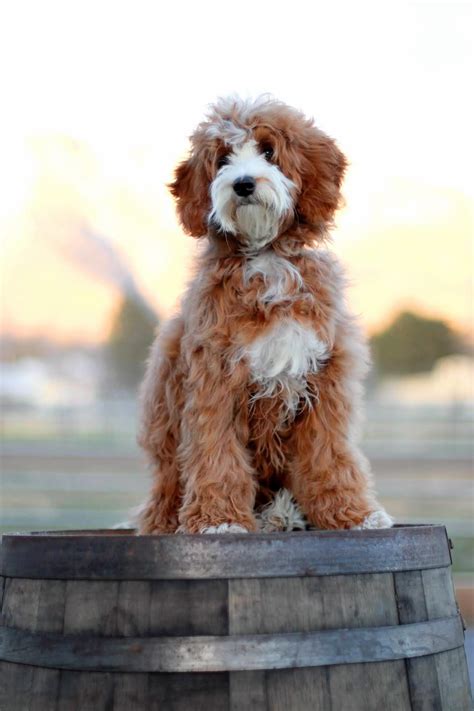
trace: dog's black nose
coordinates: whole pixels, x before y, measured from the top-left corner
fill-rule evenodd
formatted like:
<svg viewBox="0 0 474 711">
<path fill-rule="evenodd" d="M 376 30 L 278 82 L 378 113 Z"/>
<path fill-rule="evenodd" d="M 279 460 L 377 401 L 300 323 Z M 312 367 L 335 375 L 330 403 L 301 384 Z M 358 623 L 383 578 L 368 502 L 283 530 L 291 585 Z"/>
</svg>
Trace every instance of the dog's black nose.
<svg viewBox="0 0 474 711">
<path fill-rule="evenodd" d="M 245 176 L 237 179 L 233 184 L 233 188 L 237 195 L 241 197 L 247 197 L 251 195 L 254 191 L 256 186 L 256 182 L 251 176 Z"/>
</svg>

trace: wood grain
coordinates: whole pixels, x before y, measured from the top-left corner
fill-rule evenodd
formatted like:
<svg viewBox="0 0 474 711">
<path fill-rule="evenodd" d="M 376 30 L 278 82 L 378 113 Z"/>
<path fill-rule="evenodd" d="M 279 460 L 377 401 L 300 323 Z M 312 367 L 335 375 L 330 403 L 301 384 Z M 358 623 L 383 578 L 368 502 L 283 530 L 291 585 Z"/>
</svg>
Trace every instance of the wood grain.
<svg viewBox="0 0 474 711">
<path fill-rule="evenodd" d="M 439 687 L 435 659 L 433 655 L 406 660 L 407 677 L 409 686 L 412 711 L 442 711 L 442 702 Z M 399 618 L 401 624 L 423 621 L 428 619 L 421 571 L 395 573 L 394 578 Z"/>
<path fill-rule="evenodd" d="M 434 658 L 438 677 L 438 684 L 440 692 L 443 711 L 472 711 L 472 699 L 470 689 L 469 677 L 464 647 L 461 646 L 454 650 L 436 654 Z M 447 611 L 452 614 L 457 613 L 457 607 L 451 573 L 448 567 L 438 569 L 422 571 L 422 576 L 427 615 L 429 620 L 438 618 Z"/>
<path fill-rule="evenodd" d="M 328 687 L 332 708 L 343 708 L 350 698 L 350 708 L 356 711 L 377 711 L 382 707 L 387 711 L 403 711 L 410 708 L 404 663 L 401 659 L 390 662 L 374 664 L 337 665 L 328 669 Z M 323 616 L 326 626 L 331 628 L 345 626 L 349 628 L 372 627 L 398 624 L 395 601 L 392 575 L 388 574 L 351 575 L 350 582 L 340 577 L 331 579 L 331 583 L 324 592 L 323 603 Z"/>
<path fill-rule="evenodd" d="M 18 579 L 7 579 L 5 588 L 2 612 L 5 625 L 32 633 L 50 632 L 62 633 L 66 582 L 62 581 L 49 581 Z M 60 680 L 60 672 L 54 669 L 25 665 L 3 665 L 0 676 L 2 680 L 0 695 L 0 708 L 25 711 L 42 711 L 53 708 L 58 692 Z"/>
<path fill-rule="evenodd" d="M 0 624 L 4 623 L 3 622 L 2 612 L 3 602 L 4 592 L 6 581 L 5 577 L 4 576 L 0 576 Z M 0 546 L 1 548 L 1 543 Z"/>
</svg>

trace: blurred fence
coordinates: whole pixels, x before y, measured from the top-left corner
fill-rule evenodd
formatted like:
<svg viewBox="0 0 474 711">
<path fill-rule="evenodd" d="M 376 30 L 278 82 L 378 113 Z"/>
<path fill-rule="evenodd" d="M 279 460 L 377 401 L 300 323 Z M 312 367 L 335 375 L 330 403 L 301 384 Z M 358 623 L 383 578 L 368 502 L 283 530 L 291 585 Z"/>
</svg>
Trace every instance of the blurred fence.
<svg viewBox="0 0 474 711">
<path fill-rule="evenodd" d="M 389 403 L 369 402 L 364 438 L 364 443 L 367 453 L 377 457 L 431 459 L 473 459 L 474 428 L 474 408 L 457 402 L 443 406 L 426 405 L 420 406 L 405 406 Z"/>
</svg>

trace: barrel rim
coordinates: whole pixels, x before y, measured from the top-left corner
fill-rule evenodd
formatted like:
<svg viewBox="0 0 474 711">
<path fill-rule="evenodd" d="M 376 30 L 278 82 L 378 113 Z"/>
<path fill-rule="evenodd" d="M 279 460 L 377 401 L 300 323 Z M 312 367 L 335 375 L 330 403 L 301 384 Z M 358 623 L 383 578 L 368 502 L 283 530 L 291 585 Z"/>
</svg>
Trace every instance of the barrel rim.
<svg viewBox="0 0 474 711">
<path fill-rule="evenodd" d="M 53 531 L 4 534 L 2 546 L 2 574 L 9 577 L 56 579 L 120 580 L 215 579 L 308 576 L 388 572 L 446 567 L 452 564 L 445 526 L 437 524 L 399 525 L 390 529 L 309 531 L 272 534 L 208 534 L 202 537 L 190 534 L 134 535 L 133 529 L 104 529 L 85 531 Z"/>
<path fill-rule="evenodd" d="M 220 533 L 206 533 L 205 538 L 212 537 L 226 539 L 237 538 L 266 540 L 270 538 L 296 536 L 300 537 L 311 535 L 325 536 L 347 534 L 363 536 L 377 535 L 381 533 L 392 533 L 401 529 L 447 529 L 443 523 L 395 523 L 392 527 L 377 529 L 315 529 L 297 530 L 275 533 L 250 532 Z M 109 537 L 129 535 L 139 539 L 144 538 L 148 539 L 171 538 L 195 539 L 201 535 L 185 533 L 138 534 L 134 528 L 99 528 L 95 529 L 55 529 L 40 531 L 9 531 L 2 534 L 2 538 L 13 537 L 53 537 L 111 536 Z"/>
</svg>

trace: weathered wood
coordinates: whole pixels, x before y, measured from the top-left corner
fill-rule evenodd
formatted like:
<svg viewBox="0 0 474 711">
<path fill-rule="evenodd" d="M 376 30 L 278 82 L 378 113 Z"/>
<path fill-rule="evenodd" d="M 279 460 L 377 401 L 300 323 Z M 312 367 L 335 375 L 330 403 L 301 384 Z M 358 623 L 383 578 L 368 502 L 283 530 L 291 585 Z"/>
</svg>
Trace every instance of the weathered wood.
<svg viewBox="0 0 474 711">
<path fill-rule="evenodd" d="M 0 656 L 5 660 L 51 668 L 111 671 L 182 672 L 254 670 L 345 664 L 403 659 L 454 649 L 463 645 L 463 631 L 460 618 L 456 616 L 400 626 L 326 630 L 316 632 L 258 635 L 129 638 L 54 634 L 50 633 L 36 634 L 6 627 L 0 629 Z"/>
<path fill-rule="evenodd" d="M 60 683 L 60 679 L 61 671 L 53 669 L 43 669 L 35 667 L 32 673 L 32 681 L 28 696 L 28 704 L 23 704 L 22 711 L 50 711 L 55 708 L 55 701 L 57 697 Z"/>
<path fill-rule="evenodd" d="M 404 661 L 400 659 L 390 663 L 347 665 L 340 665 L 329 669 L 329 686 L 331 701 L 335 708 L 344 707 L 349 697 L 351 701 L 351 708 L 367 711 L 377 711 L 382 707 L 387 711 L 404 711 L 409 708 L 409 700 Z M 367 625 L 398 625 L 393 578 L 392 574 L 351 576 L 350 586 L 340 585 L 327 600 L 324 607 L 327 624 L 332 627 L 342 623 L 349 627 L 363 627 Z M 364 684 L 360 683 L 360 678 L 364 678 Z"/>
<path fill-rule="evenodd" d="M 66 591 L 66 597 L 64 615 L 64 634 L 92 634 L 99 637 L 114 635 L 116 631 L 116 608 L 118 596 L 119 582 L 85 581 L 80 581 L 68 581 Z"/>
<path fill-rule="evenodd" d="M 66 581 L 41 581 L 39 590 L 37 612 L 35 628 L 36 632 L 44 632 L 48 630 L 59 634 L 63 633 L 63 626 L 66 590 Z M 60 674 L 59 670 L 36 667 L 33 672 L 30 699 L 30 711 L 50 711 L 54 700 L 58 696 L 60 684 Z M 29 581 L 33 584 L 37 581 Z"/>
<path fill-rule="evenodd" d="M 86 673 L 76 672 L 61 672 L 61 677 L 57 708 L 58 711 L 84 710 L 107 711 L 113 709 L 114 687 L 113 675 L 108 673 L 90 672 Z"/>
<path fill-rule="evenodd" d="M 34 633 L 51 632 L 62 633 L 63 625 L 64 599 L 66 583 L 62 581 L 48 581 L 21 579 L 6 579 L 2 611 L 4 624 L 10 627 Z M 60 676 L 58 671 L 48 668 L 41 668 L 36 665 L 22 665 L 4 669 L 3 672 L 8 680 L 8 688 L 15 689 L 15 696 L 7 701 L 23 711 L 40 711 L 50 708 L 51 700 L 57 693 Z"/>
<path fill-rule="evenodd" d="M 259 633 L 305 632 L 342 626 L 347 627 L 378 626 L 397 623 L 392 577 L 388 574 L 333 576 L 316 578 L 279 578 L 255 580 L 229 580 L 229 632 L 252 633 L 258 628 Z M 387 611 L 387 596 L 395 612 L 390 615 Z M 369 610 L 363 609 L 367 603 Z M 271 598 L 272 606 L 267 605 Z"/>
<path fill-rule="evenodd" d="M 464 646 L 460 646 L 456 649 L 451 651 L 438 654 L 434 657 L 436 666 L 443 711 L 472 711 L 472 701 L 470 691 L 469 677 Z M 434 570 L 422 570 L 423 584 L 428 620 L 437 619 L 447 612 L 453 614 L 457 613 L 457 608 L 451 574 L 448 567 Z"/>
<path fill-rule="evenodd" d="M 228 631 L 227 592 L 227 580 L 173 580 L 171 581 L 157 581 L 152 583 L 150 603 L 150 619 L 148 635 L 153 636 L 216 635 L 226 635 Z"/>
<path fill-rule="evenodd" d="M 350 581 L 337 575 L 336 580 L 332 577 L 320 578 L 287 578 L 235 580 L 229 581 L 229 634 L 250 634 L 254 632 L 261 634 L 275 634 L 295 631 L 304 633 L 326 628 L 323 604 L 326 592 L 329 596 L 339 580 Z M 317 709 L 330 708 L 330 700 L 327 669 L 323 667 L 315 667 L 308 669 L 295 669 L 288 673 L 284 670 L 263 672 L 259 671 L 231 674 L 230 687 L 230 701 L 231 711 L 255 707 L 256 711 L 270 708 L 276 711 L 291 708 L 297 711 L 308 708 Z M 273 601 L 271 606 L 267 604 L 268 599 Z"/>
<path fill-rule="evenodd" d="M 188 535 L 134 536 L 128 531 L 109 536 L 104 536 L 79 533 L 7 534 L 3 537 L 3 574 L 12 577 L 101 580 L 216 579 L 252 578 L 370 573 L 435 568 L 451 565 L 445 530 L 443 526 L 412 526 L 389 529 L 354 531 L 312 531 L 277 534 L 247 534 L 194 536 Z"/>
<path fill-rule="evenodd" d="M 3 602 L 4 590 L 6 582 L 6 581 L 5 577 L 1 576 L 0 577 L 0 625 L 2 622 L 2 610 Z"/>
<path fill-rule="evenodd" d="M 422 570 L 422 576 L 425 601 L 427 612 L 427 619 L 431 619 L 445 615 L 454 615 L 458 613 L 451 573 L 449 568 L 445 567 L 432 570 Z"/>
<path fill-rule="evenodd" d="M 229 581 L 229 633 L 249 633 L 253 630 L 262 633 L 274 633 L 287 632 L 292 629 L 304 632 L 320 629 L 330 629 L 341 625 L 350 628 L 398 623 L 392 577 L 389 573 L 372 575 L 336 576 L 317 578 L 245 580 Z M 269 708 L 277 710 L 291 708 L 297 711 L 308 709 L 321 709 L 338 708 L 336 700 L 343 706 L 351 697 L 351 709 L 378 710 L 383 698 L 383 706 L 398 711 L 409 707 L 408 694 L 403 661 L 379 663 L 372 669 L 370 664 L 343 665 L 334 667 L 271 671 L 257 677 L 252 673 L 235 683 L 231 674 L 231 700 L 236 697 L 236 707 L 245 694 L 245 683 L 252 683 L 252 693 L 259 692 L 260 704 L 263 697 Z M 360 684 L 360 678 L 372 678 L 373 685 Z M 384 694 L 389 694 L 389 700 L 384 699 Z M 272 606 L 268 606 L 267 600 L 272 600 Z"/>
<path fill-rule="evenodd" d="M 29 707 L 31 699 L 31 681 L 34 668 L 24 665 L 9 663 L 4 661 L 0 661 L 0 709 L 7 711 L 29 711 Z"/>
<path fill-rule="evenodd" d="M 133 636 L 144 636 L 149 633 L 150 623 L 150 604 L 153 583 L 148 581 L 131 581 L 123 580 L 119 584 L 116 612 L 116 630 L 118 635 L 126 637 Z"/>
<path fill-rule="evenodd" d="M 443 711 L 472 711 L 473 707 L 470 689 L 470 683 L 464 647 L 459 647 L 449 652 L 443 652 L 435 655 L 435 661 L 438 674 L 438 682 L 442 700 L 442 707 Z"/>
<path fill-rule="evenodd" d="M 93 639 L 108 641 L 109 635 L 116 635 L 117 623 L 117 616 L 116 612 L 119 588 L 119 582 L 89 581 L 67 581 L 62 639 L 84 639 L 86 635 L 93 635 Z M 114 678 L 112 674 L 102 674 L 97 671 L 99 667 L 89 667 L 88 673 L 61 674 L 59 699 L 60 703 L 59 708 L 98 709 L 112 708 L 114 689 Z M 50 666 L 62 669 L 69 667 L 57 663 Z"/>
<path fill-rule="evenodd" d="M 341 666 L 330 669 L 330 693 L 334 709 L 345 708 L 344 704 L 349 700 L 349 709 L 356 711 L 378 711 L 382 709 L 386 711 L 405 711 L 410 708 L 409 698 L 403 662 L 398 661 L 394 663 L 384 662 L 374 665 L 365 664 L 351 667 Z"/>
<path fill-rule="evenodd" d="M 227 674 L 204 674 L 196 673 L 187 675 L 177 674 L 156 674 L 150 675 L 149 699 L 146 710 L 155 711 L 209 711 L 228 711 L 228 689 L 229 683 Z"/>
<path fill-rule="evenodd" d="M 24 630 L 34 631 L 36 627 L 37 614 L 41 581 L 35 580 L 8 578 L 6 581 L 3 606 L 2 610 L 3 614 L 4 624 L 9 627 L 17 627 Z"/>
<path fill-rule="evenodd" d="M 144 636 L 149 633 L 150 619 L 150 603 L 152 583 L 147 581 L 122 581 L 119 585 L 116 613 L 116 634 L 125 637 L 134 636 Z M 113 675 L 114 681 L 114 702 L 113 707 L 114 711 L 133 711 L 137 709 L 149 709 L 148 701 L 149 695 L 149 675 L 145 673 L 123 673 Z"/>
<path fill-rule="evenodd" d="M 333 705 L 329 683 L 329 666 L 319 668 L 306 668 L 290 670 L 282 670 L 278 672 L 267 672 L 267 709 L 274 711 L 286 711 L 290 709 L 294 711 L 325 711 L 339 708 Z M 351 710 L 357 708 L 351 705 Z"/>
<path fill-rule="evenodd" d="M 124 673 L 122 674 L 114 674 L 114 700 L 113 707 L 114 711 L 126 711 L 145 710 L 152 707 L 148 704 L 149 694 L 149 682 L 150 676 L 145 673 Z"/>
<path fill-rule="evenodd" d="M 442 702 L 439 687 L 435 660 L 433 656 L 406 659 L 407 676 L 410 692 L 411 706 L 413 711 L 442 711 Z M 428 619 L 421 571 L 395 573 L 394 578 L 399 618 L 401 624 L 424 621 Z"/>
<path fill-rule="evenodd" d="M 230 674 L 229 685 L 229 711 L 240 711 L 243 709 L 252 709 L 252 711 L 267 711 L 268 707 L 268 701 L 266 685 L 266 678 L 267 676 L 265 671 L 239 671 Z"/>
<path fill-rule="evenodd" d="M 0 707 L 4 711 L 66 711 L 84 709 L 99 711 L 221 711 L 334 711 L 345 708 L 355 711 L 462 711 L 470 709 L 461 621 L 458 617 L 449 568 L 450 558 L 444 527 L 416 526 L 384 531 L 315 531 L 283 535 L 187 536 L 135 536 L 126 531 L 82 532 L 7 536 L 4 591 L 0 653 Z"/>
</svg>

